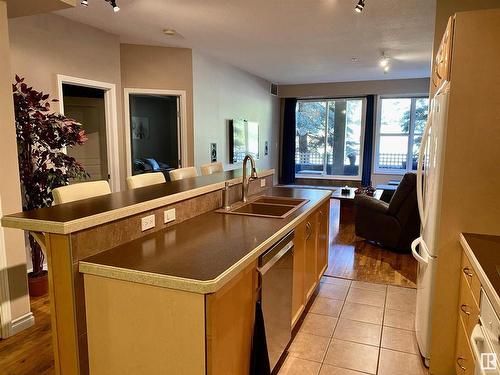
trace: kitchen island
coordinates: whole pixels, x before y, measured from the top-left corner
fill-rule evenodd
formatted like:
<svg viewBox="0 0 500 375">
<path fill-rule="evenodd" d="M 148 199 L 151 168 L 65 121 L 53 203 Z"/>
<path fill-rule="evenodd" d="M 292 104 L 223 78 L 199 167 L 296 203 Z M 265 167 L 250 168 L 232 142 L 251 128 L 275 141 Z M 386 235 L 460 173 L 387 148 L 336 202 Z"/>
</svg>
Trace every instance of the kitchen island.
<svg viewBox="0 0 500 375">
<path fill-rule="evenodd" d="M 212 363 L 228 368 L 245 368 L 251 344 L 248 338 L 253 330 L 254 309 L 258 291 L 258 279 L 255 271 L 258 257 L 291 230 L 295 229 L 295 254 L 302 254 L 294 258 L 293 325 L 297 321 L 326 267 L 329 192 L 272 188 L 273 170 L 259 171 L 259 179 L 250 182 L 249 195 L 266 194 L 304 198 L 309 201 L 284 219 L 220 214 L 215 211 L 222 206 L 222 188 L 229 181 L 229 195 L 231 204 L 241 199 L 241 170 L 156 185 L 34 211 L 5 216 L 1 225 L 27 230 L 33 233 L 46 251 L 49 269 L 49 287 L 56 374 L 89 374 L 89 351 L 91 373 L 151 373 L 151 368 L 160 368 L 162 373 L 222 373 L 209 370 Z M 141 232 L 141 219 L 147 215 L 154 215 L 157 224 L 151 229 Z M 244 325 L 244 330 L 231 329 L 232 334 L 221 334 L 223 326 L 232 327 L 235 321 Z M 157 352 L 176 354 L 166 362 L 155 363 Z M 116 325 L 122 319 L 133 316 L 134 311 L 143 314 L 142 319 L 133 319 L 126 325 Z M 124 363 L 130 360 L 126 371 L 112 356 L 118 353 Z M 166 211 L 176 209 L 175 221 L 167 222 Z M 237 361 L 227 355 L 229 349 L 240 351 Z M 127 341 L 129 335 L 128 353 L 115 346 Z M 105 332 L 109 341 L 105 347 L 94 347 L 94 343 L 106 340 Z M 141 350 L 148 342 L 152 350 L 149 357 Z M 177 321 L 165 311 L 177 314 L 185 320 Z M 186 372 L 177 372 L 187 363 L 192 363 Z M 155 304 L 145 309 L 147 296 Z M 154 366 L 143 372 L 141 366 L 148 363 Z M 156 339 L 146 332 L 164 334 Z M 170 310 L 171 304 L 178 296 L 180 301 Z M 168 343 L 175 343 L 171 351 L 165 349 Z M 190 350 L 180 350 L 188 341 Z M 197 333 L 196 337 L 188 335 L 189 329 Z M 106 357 L 94 357 L 95 352 Z"/>
<path fill-rule="evenodd" d="M 264 192 L 266 196 L 305 198 L 308 202 L 285 218 L 269 218 L 209 212 L 162 231 L 151 234 L 80 261 L 80 270 L 84 276 L 90 368 L 92 374 L 148 374 L 156 372 L 171 374 L 249 374 L 256 301 L 259 294 L 259 276 L 257 270 L 257 261 L 260 255 L 291 231 L 297 228 L 294 241 L 297 266 L 309 262 L 310 278 L 306 296 L 303 287 L 295 294 L 306 303 L 327 266 L 326 241 L 318 247 L 320 233 L 317 212 L 326 220 L 328 213 L 327 209 L 330 193 L 325 191 L 282 188 L 273 188 Z M 300 242 L 305 239 L 300 226 L 302 222 L 318 234 L 308 252 L 308 258 Z M 323 224 L 322 240 L 328 238 L 327 225 Z M 310 229 L 303 229 L 307 236 L 311 237 Z M 307 269 L 301 268 L 298 272 L 305 275 Z"/>
</svg>

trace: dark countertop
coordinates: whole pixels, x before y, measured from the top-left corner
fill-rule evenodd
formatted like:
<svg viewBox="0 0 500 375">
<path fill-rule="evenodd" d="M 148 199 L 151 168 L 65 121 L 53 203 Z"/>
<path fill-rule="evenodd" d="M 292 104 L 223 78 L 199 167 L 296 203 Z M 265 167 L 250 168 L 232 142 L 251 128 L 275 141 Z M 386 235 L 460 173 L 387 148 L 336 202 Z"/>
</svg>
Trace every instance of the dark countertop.
<svg viewBox="0 0 500 375">
<path fill-rule="evenodd" d="M 221 189 L 228 180 L 232 184 L 241 183 L 242 175 L 242 169 L 238 169 L 214 174 L 207 176 L 201 176 L 129 190 L 45 208 L 3 216 L 1 221 L 2 226 L 40 232 L 67 234 L 76 231 L 81 230 L 149 210 L 184 199 Z M 275 170 L 258 170 L 259 177 L 265 177 L 273 174 Z"/>
<path fill-rule="evenodd" d="M 478 264 L 481 268 L 497 295 L 500 295 L 500 236 L 468 233 L 463 233 L 463 236 Z"/>
<path fill-rule="evenodd" d="M 285 218 L 267 218 L 210 212 L 193 218 L 171 227 L 119 246 L 81 261 L 80 272 L 125 280 L 202 293 L 209 293 L 218 289 L 244 267 L 249 264 L 307 217 L 311 211 L 330 198 L 330 191 L 298 189 L 274 187 L 264 194 L 269 195 L 309 199 L 309 201 Z"/>
</svg>

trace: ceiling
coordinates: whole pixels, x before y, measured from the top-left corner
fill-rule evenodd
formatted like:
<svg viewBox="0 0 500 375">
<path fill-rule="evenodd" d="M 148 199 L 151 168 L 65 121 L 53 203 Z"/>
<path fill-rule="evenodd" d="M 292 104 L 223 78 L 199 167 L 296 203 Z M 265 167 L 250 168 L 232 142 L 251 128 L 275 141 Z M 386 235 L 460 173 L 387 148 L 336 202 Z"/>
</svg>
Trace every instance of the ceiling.
<svg viewBox="0 0 500 375">
<path fill-rule="evenodd" d="M 109 5 L 102 0 L 89 0 L 88 8 L 78 5 L 73 9 L 61 10 L 58 14 L 118 35 L 123 43 L 131 43 L 185 47 L 200 51 L 271 81 L 284 84 L 352 81 L 428 77 L 434 36 L 435 0 L 366 0 L 365 10 L 360 15 L 353 11 L 357 0 L 256 0 L 252 1 L 234 0 L 116 0 L 122 11 L 114 13 Z M 391 67 L 388 73 L 384 74 L 378 63 L 383 50 L 391 58 Z M 174 28 L 180 35 L 167 36 L 161 31 L 166 28 Z"/>
</svg>

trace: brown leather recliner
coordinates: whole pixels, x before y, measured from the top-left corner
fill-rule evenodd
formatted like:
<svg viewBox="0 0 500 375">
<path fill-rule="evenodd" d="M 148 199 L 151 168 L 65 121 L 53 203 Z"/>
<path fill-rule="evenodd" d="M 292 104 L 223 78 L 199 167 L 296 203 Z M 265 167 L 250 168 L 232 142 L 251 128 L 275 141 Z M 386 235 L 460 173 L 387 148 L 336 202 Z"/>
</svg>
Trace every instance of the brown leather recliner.
<svg viewBox="0 0 500 375">
<path fill-rule="evenodd" d="M 406 173 L 403 178 L 392 198 L 390 204 L 365 195 L 359 195 L 355 197 L 355 205 L 356 209 L 355 220 L 355 231 L 356 235 L 377 243 L 383 246 L 399 252 L 403 252 L 410 251 L 410 245 L 413 240 L 419 236 L 420 230 L 420 219 L 418 211 L 416 191 L 416 175 L 413 173 Z"/>
</svg>

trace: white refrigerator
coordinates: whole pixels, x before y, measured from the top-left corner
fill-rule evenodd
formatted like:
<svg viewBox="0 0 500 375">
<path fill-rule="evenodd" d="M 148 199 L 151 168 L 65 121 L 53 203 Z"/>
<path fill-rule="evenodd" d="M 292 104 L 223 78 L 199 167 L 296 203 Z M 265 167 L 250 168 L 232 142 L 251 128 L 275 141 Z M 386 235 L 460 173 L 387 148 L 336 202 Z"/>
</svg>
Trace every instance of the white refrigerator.
<svg viewBox="0 0 500 375">
<path fill-rule="evenodd" d="M 451 83 L 445 81 L 430 102 L 428 120 L 422 138 L 419 154 L 417 173 L 417 195 L 418 207 L 421 220 L 421 230 L 420 235 L 411 245 L 413 257 L 418 261 L 417 282 L 417 297 L 415 321 L 416 336 L 419 348 L 427 366 L 429 366 L 431 335 L 431 322 L 433 289 L 438 257 L 437 240 L 437 232 L 441 199 L 442 168 L 445 143 L 445 128 L 447 121 L 448 96 Z"/>
</svg>

